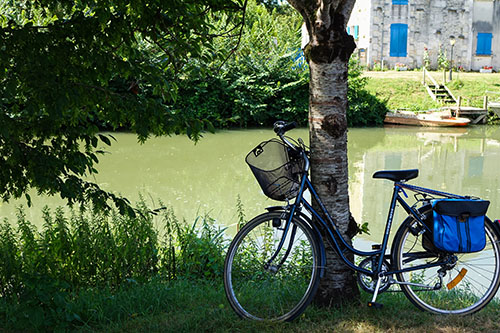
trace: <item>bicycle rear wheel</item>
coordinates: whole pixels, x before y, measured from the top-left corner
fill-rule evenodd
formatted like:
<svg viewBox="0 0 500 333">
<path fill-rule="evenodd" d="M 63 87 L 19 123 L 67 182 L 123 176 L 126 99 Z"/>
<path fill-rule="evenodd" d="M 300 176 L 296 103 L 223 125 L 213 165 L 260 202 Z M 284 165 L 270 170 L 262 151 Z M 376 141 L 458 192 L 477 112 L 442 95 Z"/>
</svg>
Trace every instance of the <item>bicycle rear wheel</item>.
<svg viewBox="0 0 500 333">
<path fill-rule="evenodd" d="M 465 253 L 449 254 L 447 258 L 453 258 L 454 264 L 445 265 L 397 274 L 398 281 L 402 282 L 401 288 L 410 301 L 420 309 L 434 313 L 443 314 L 455 314 L 462 315 L 471 314 L 480 310 L 490 302 L 497 292 L 500 282 L 500 256 L 499 239 L 490 220 L 486 219 L 485 223 L 486 239 L 486 247 L 482 251 L 474 253 Z M 425 264 L 434 263 L 448 255 L 435 249 L 430 249 L 423 239 L 427 232 L 411 216 L 402 225 L 396 234 L 394 242 L 395 248 L 394 262 L 398 270 Z M 426 211 L 427 218 L 432 218 L 432 211 Z M 439 271 L 444 275 L 440 285 Z"/>
<path fill-rule="evenodd" d="M 260 215 L 250 221 L 237 233 L 228 250 L 225 262 L 224 273 L 224 284 L 227 297 L 231 306 L 240 317 L 256 320 L 291 321 L 303 312 L 312 299 L 319 283 L 320 259 L 320 253 L 317 242 L 317 236 L 309 226 L 302 220 L 294 218 L 287 233 L 283 247 L 270 267 L 266 268 L 266 264 L 274 253 L 282 237 L 286 223 L 280 212 L 272 212 Z M 282 266 L 278 264 L 283 260 Z"/>
</svg>

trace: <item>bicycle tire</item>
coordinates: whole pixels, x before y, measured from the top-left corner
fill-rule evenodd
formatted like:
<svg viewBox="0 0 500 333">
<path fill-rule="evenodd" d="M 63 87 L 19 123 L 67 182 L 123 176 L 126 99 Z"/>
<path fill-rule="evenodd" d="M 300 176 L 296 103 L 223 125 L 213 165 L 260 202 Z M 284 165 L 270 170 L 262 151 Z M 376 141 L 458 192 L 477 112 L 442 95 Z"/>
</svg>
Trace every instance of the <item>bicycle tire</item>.
<svg viewBox="0 0 500 333">
<path fill-rule="evenodd" d="M 319 285 L 321 254 L 318 242 L 318 237 L 305 221 L 294 216 L 282 249 L 273 263 L 278 264 L 290 246 L 290 253 L 277 273 L 263 267 L 264 265 L 275 252 L 274 250 L 281 238 L 286 221 L 283 217 L 281 212 L 270 212 L 258 216 L 247 223 L 236 235 L 228 249 L 224 267 L 224 285 L 226 295 L 231 306 L 240 317 L 255 320 L 282 321 L 291 321 L 301 314 L 310 303 Z M 292 233 L 293 226 L 296 226 L 295 236 L 291 246 L 289 241 Z M 280 225 L 276 227 L 278 220 Z"/>
<path fill-rule="evenodd" d="M 443 282 L 438 290 L 433 290 L 414 285 L 402 284 L 401 289 L 409 300 L 420 309 L 432 313 L 443 314 L 467 315 L 477 312 L 486 306 L 496 294 L 500 284 L 500 255 L 499 238 L 490 220 L 486 217 L 485 224 L 486 238 L 487 242 L 484 250 L 473 253 L 460 253 L 454 254 L 457 260 L 453 267 L 450 266 L 443 278 Z M 416 220 L 411 216 L 406 219 L 398 230 L 394 239 L 393 260 L 396 270 L 400 270 L 408 267 L 435 261 L 446 253 L 431 250 L 423 248 L 422 237 L 430 231 L 424 231 Z M 438 272 L 441 266 L 420 270 L 396 274 L 397 280 L 404 283 L 417 283 L 429 286 L 435 285 L 439 281 Z M 425 219 L 432 218 L 432 211 L 429 205 L 419 212 L 424 213 Z M 418 253 L 430 254 L 429 258 L 417 258 Z"/>
</svg>

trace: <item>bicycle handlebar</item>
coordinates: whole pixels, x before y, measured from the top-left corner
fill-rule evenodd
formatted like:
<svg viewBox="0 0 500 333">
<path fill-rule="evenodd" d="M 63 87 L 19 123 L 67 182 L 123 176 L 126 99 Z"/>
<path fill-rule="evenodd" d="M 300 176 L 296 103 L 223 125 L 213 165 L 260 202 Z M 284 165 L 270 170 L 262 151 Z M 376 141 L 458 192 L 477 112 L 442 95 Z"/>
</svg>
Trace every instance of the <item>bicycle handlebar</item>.
<svg viewBox="0 0 500 333">
<path fill-rule="evenodd" d="M 283 143 L 285 143 L 288 147 L 297 152 L 299 152 L 305 161 L 304 170 L 307 172 L 309 169 L 310 164 L 307 155 L 307 153 L 303 147 L 295 145 L 286 138 L 284 134 L 289 130 L 298 127 L 296 122 L 287 123 L 284 121 L 276 121 L 274 124 L 274 129 L 275 133 L 279 136 Z"/>
<path fill-rule="evenodd" d="M 286 132 L 294 128 L 296 128 L 297 124 L 296 122 L 287 123 L 284 121 L 278 121 L 274 123 L 274 129 L 275 133 L 279 135 L 283 135 Z"/>
</svg>

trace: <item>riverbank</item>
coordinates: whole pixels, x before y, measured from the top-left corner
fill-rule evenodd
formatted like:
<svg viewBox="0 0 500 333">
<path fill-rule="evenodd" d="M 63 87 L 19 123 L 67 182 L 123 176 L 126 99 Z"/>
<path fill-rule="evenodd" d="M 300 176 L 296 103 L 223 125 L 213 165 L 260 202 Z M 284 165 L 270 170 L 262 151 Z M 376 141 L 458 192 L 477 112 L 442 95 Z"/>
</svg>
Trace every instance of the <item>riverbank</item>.
<svg viewBox="0 0 500 333">
<path fill-rule="evenodd" d="M 431 99 L 421 82 L 423 78 L 423 72 L 419 71 L 388 71 L 384 72 L 368 71 L 364 71 L 363 76 L 369 78 L 366 88 L 369 92 L 376 95 L 380 100 L 387 101 L 387 107 L 390 109 L 397 109 L 424 110 L 435 108 L 441 106 Z M 455 96 L 464 96 L 464 105 L 480 107 L 483 103 L 483 97 L 487 91 L 491 91 L 499 93 L 499 94 L 488 94 L 493 98 L 500 98 L 500 77 L 500 73 L 453 73 L 453 80 L 447 83 L 447 85 Z M 431 72 L 431 75 L 439 82 L 443 82 L 443 72 Z M 445 74 L 447 82 L 449 73 Z"/>
</svg>

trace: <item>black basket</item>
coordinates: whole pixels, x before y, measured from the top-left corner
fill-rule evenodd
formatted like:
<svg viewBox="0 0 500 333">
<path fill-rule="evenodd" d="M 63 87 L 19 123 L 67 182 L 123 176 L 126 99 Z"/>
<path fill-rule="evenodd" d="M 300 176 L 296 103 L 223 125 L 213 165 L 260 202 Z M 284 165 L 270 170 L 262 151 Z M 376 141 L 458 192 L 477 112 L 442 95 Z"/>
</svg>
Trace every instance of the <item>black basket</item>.
<svg viewBox="0 0 500 333">
<path fill-rule="evenodd" d="M 275 139 L 263 142 L 253 149 L 246 157 L 246 161 L 255 176 L 265 195 L 274 200 L 283 201 L 290 199 L 296 196 L 300 187 L 300 175 L 303 171 L 304 167 L 304 161 L 302 157 L 298 156 L 294 157 L 289 148 L 279 140 Z"/>
</svg>

